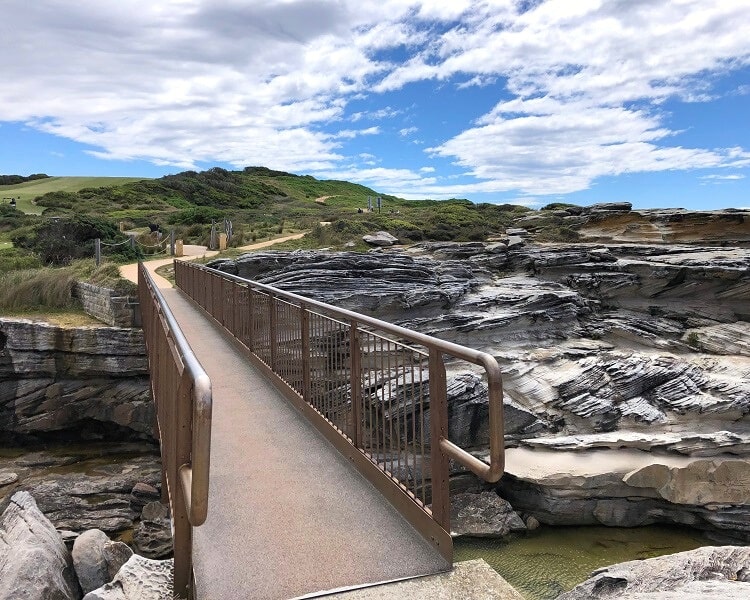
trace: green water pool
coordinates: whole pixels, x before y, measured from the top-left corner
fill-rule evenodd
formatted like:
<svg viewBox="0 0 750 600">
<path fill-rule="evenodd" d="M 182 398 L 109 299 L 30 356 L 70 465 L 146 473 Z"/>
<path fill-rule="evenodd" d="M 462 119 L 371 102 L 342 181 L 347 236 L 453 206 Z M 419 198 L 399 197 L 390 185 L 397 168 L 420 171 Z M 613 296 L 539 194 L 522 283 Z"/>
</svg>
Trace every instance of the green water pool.
<svg viewBox="0 0 750 600">
<path fill-rule="evenodd" d="M 694 530 L 661 526 L 635 528 L 583 527 L 542 527 L 535 531 L 505 540 L 482 538 L 459 538 L 454 540 L 454 559 L 458 561 L 482 558 L 529 600 L 549 600 L 587 579 L 593 570 L 615 563 L 664 555 L 710 545 L 710 541 Z"/>
</svg>

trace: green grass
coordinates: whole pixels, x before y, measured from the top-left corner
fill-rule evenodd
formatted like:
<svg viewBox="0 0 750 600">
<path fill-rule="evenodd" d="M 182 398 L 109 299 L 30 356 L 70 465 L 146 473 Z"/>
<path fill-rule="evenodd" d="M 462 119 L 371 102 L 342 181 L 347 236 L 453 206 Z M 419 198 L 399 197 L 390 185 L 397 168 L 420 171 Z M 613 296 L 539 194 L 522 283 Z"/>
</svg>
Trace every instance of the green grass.
<svg viewBox="0 0 750 600">
<path fill-rule="evenodd" d="M 71 296 L 71 290 L 75 279 L 69 269 L 58 269 L 45 268 L 41 269 L 19 270 L 0 274 L 0 308 L 4 311 L 19 311 L 23 310 L 38 311 L 44 309 L 65 310 L 74 306 L 74 302 Z"/>
<path fill-rule="evenodd" d="M 0 241 L 0 250 L 11 248 L 13 247 L 13 246 L 12 242 L 8 241 Z"/>
<path fill-rule="evenodd" d="M 88 188 L 111 187 L 119 186 L 124 184 L 143 180 L 145 178 L 119 177 L 52 177 L 43 179 L 35 180 L 16 185 L 0 186 L 0 201 L 9 202 L 3 198 L 17 198 L 17 209 L 29 214 L 41 214 L 43 207 L 37 206 L 31 202 L 36 198 L 47 193 L 59 191 L 68 192 L 75 192 Z"/>
</svg>

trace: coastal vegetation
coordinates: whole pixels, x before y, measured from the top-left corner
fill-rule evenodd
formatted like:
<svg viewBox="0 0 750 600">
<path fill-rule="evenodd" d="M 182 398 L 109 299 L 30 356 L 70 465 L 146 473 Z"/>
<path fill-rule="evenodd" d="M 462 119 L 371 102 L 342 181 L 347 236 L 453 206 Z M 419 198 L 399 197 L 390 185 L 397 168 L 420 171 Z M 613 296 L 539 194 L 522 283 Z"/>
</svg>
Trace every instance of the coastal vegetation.
<svg viewBox="0 0 750 600">
<path fill-rule="evenodd" d="M 35 181 L 37 195 L 17 207 L 24 213 L 39 213 L 45 217 L 97 216 L 130 230 L 138 230 L 155 223 L 164 229 L 173 229 L 187 243 L 206 243 L 210 234 L 211 223 L 232 220 L 234 228 L 233 245 L 240 245 L 290 230 L 313 230 L 322 222 L 332 224 L 331 231 L 319 231 L 303 243 L 311 246 L 343 244 L 364 234 L 386 229 L 405 243 L 424 240 L 445 241 L 477 241 L 502 232 L 515 218 L 528 212 L 528 208 L 511 205 L 477 204 L 461 199 L 412 201 L 381 194 L 370 188 L 346 181 L 320 180 L 308 175 L 300 176 L 261 167 L 248 167 L 240 171 L 230 171 L 216 167 L 202 172 L 189 171 L 156 179 L 131 180 L 115 185 L 97 185 L 95 180 L 85 187 L 66 185 L 67 178 L 49 178 L 43 187 Z M 0 189 L 12 191 L 13 186 L 5 186 Z M 376 200 L 379 196 L 382 203 L 378 209 Z"/>
</svg>

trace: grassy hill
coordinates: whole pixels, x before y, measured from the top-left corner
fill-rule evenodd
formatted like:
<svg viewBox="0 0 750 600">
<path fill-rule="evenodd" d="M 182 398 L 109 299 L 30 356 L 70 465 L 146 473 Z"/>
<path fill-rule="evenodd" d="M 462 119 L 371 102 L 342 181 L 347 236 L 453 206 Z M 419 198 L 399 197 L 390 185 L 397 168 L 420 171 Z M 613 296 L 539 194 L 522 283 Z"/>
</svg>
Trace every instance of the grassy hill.
<svg viewBox="0 0 750 600">
<path fill-rule="evenodd" d="M 207 243 L 212 221 L 232 220 L 234 227 L 233 246 L 265 239 L 281 233 L 309 230 L 313 233 L 296 246 L 356 247 L 363 249 L 362 235 L 385 229 L 406 243 L 423 240 L 458 241 L 483 240 L 494 234 L 500 234 L 516 218 L 527 213 L 527 208 L 509 205 L 475 204 L 463 199 L 411 201 L 383 194 L 364 186 L 345 181 L 319 180 L 309 175 L 301 176 L 261 167 L 248 167 L 240 171 L 213 168 L 202 172 L 188 171 L 155 179 L 111 178 L 48 178 L 0 188 L 2 196 L 20 196 L 19 208 L 27 212 L 41 213 L 43 217 L 83 215 L 106 219 L 129 230 L 142 230 L 151 224 L 159 224 L 163 230 L 175 229 L 178 236 L 188 243 Z M 367 198 L 382 197 L 381 210 L 367 211 Z M 13 239 L 12 227 L 0 224 L 0 241 Z"/>
<path fill-rule="evenodd" d="M 17 198 L 17 209 L 28 214 L 41 214 L 44 208 L 34 204 L 33 199 L 51 192 L 75 192 L 87 188 L 95 188 L 119 186 L 123 184 L 141 180 L 141 178 L 115 177 L 50 177 L 26 182 L 20 184 L 0 186 L 0 199 L 9 198 Z"/>
</svg>

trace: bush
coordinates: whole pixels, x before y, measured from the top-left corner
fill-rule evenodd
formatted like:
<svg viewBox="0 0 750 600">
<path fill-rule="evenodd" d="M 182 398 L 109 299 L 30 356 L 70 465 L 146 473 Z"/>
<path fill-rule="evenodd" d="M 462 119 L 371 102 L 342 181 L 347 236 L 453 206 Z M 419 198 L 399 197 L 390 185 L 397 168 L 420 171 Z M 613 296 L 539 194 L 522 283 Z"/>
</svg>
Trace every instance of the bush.
<svg viewBox="0 0 750 600">
<path fill-rule="evenodd" d="M 79 197 L 74 193 L 62 191 L 58 191 L 54 192 L 50 192 L 40 197 L 36 201 L 37 205 L 46 207 L 55 208 L 72 209 L 79 200 Z"/>
<path fill-rule="evenodd" d="M 87 216 L 76 216 L 68 219 L 50 220 L 35 227 L 30 231 L 16 232 L 12 237 L 13 245 L 35 252 L 44 264 L 58 265 L 67 265 L 74 259 L 94 256 L 94 239 L 99 238 L 106 243 L 116 243 L 125 239 L 113 224 L 105 220 Z M 127 258 L 138 257 L 127 244 L 108 249 L 113 253 Z"/>
<path fill-rule="evenodd" d="M 224 213 L 214 208 L 205 206 L 197 206 L 192 208 L 184 209 L 172 214 L 168 218 L 168 222 L 172 224 L 192 225 L 201 224 L 209 224 L 213 221 L 217 221 L 224 218 Z"/>
<path fill-rule="evenodd" d="M 17 270 L 34 269 L 42 266 L 38 258 L 32 253 L 26 250 L 18 248 L 7 248 L 0 250 L 0 273 L 5 273 L 11 271 Z"/>
<path fill-rule="evenodd" d="M 0 231 L 9 231 L 32 223 L 37 218 L 29 216 L 13 207 L 8 204 L 0 204 Z"/>
</svg>

